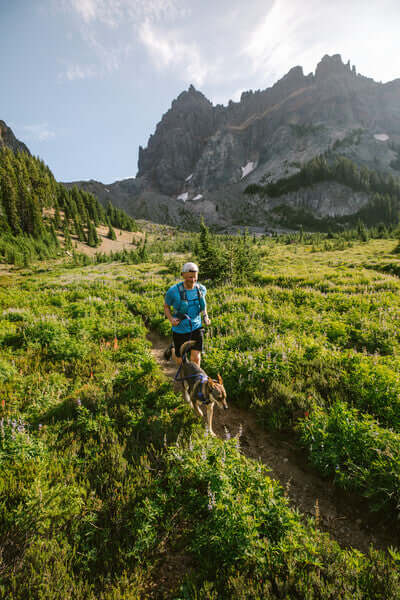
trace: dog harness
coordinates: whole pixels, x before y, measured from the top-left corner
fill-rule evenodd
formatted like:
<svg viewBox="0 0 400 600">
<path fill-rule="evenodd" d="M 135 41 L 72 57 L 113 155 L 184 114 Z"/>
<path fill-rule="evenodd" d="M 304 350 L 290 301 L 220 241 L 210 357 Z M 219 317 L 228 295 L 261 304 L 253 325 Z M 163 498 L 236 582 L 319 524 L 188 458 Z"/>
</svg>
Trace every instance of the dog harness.
<svg viewBox="0 0 400 600">
<path fill-rule="evenodd" d="M 204 404 L 209 404 L 210 402 L 205 395 L 205 385 L 210 377 L 201 373 L 198 373 L 191 375 L 183 377 L 178 377 L 182 367 L 182 363 L 181 363 L 174 378 L 175 381 L 181 382 L 188 379 L 197 379 L 194 384 L 193 388 L 196 393 L 196 398 Z"/>
<path fill-rule="evenodd" d="M 202 375 L 204 374 L 199 373 L 197 377 L 197 380 L 194 385 L 194 390 L 196 393 L 196 397 L 204 404 L 208 404 L 211 402 L 210 401 L 206 399 L 204 392 L 205 392 L 205 385 L 209 379 L 208 376 Z"/>
</svg>

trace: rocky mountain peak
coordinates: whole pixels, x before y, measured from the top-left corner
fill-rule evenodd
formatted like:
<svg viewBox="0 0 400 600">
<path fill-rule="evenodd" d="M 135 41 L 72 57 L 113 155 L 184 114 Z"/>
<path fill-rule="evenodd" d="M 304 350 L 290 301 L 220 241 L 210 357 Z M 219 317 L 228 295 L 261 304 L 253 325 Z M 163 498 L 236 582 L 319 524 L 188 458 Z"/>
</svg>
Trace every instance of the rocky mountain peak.
<svg viewBox="0 0 400 600">
<path fill-rule="evenodd" d="M 209 136 L 214 132 L 215 126 L 214 109 L 212 103 L 191 84 L 188 90 L 182 92 L 172 103 L 170 108 L 158 124 L 154 135 L 150 136 L 147 148 L 139 148 L 138 177 L 145 175 L 150 184 L 168 194 L 176 194 L 180 192 L 185 181 L 191 174 Z"/>
<path fill-rule="evenodd" d="M 342 59 L 340 54 L 336 54 L 331 56 L 325 55 L 318 64 L 316 69 L 315 76 L 316 80 L 318 81 L 329 78 L 335 75 L 345 75 L 350 74 L 355 75 L 355 68 L 351 69 L 350 65 L 350 61 L 346 64 L 342 63 Z"/>
<path fill-rule="evenodd" d="M 29 150 L 25 144 L 17 139 L 11 129 L 3 120 L 0 120 L 0 147 L 6 146 L 10 148 L 15 152 L 20 151 L 24 151 L 30 154 Z"/>
<path fill-rule="evenodd" d="M 212 103 L 199 91 L 191 84 L 187 91 L 182 91 L 176 99 L 172 101 L 170 112 L 178 109 L 188 111 L 192 110 L 205 109 L 207 110 L 212 109 Z"/>
</svg>

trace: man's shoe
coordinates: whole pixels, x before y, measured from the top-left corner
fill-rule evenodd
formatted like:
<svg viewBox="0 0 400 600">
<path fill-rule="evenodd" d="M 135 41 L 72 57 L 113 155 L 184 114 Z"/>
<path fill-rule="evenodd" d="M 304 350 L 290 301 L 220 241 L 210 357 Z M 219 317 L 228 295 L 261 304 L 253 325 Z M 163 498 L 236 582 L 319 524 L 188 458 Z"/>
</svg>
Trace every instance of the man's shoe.
<svg viewBox="0 0 400 600">
<path fill-rule="evenodd" d="M 172 350 L 174 346 L 174 345 L 172 342 L 165 350 L 163 355 L 165 360 L 169 361 L 171 358 L 172 354 Z"/>
</svg>

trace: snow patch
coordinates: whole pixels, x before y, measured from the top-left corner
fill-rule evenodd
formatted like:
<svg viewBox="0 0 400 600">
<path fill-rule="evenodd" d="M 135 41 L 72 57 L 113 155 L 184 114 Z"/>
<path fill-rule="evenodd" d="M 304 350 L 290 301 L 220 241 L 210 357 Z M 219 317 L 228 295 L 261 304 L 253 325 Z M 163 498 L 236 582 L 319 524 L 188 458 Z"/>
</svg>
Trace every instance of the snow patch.
<svg viewBox="0 0 400 600">
<path fill-rule="evenodd" d="M 107 188 L 105 188 L 105 191 L 109 193 L 111 191 Z"/>
<path fill-rule="evenodd" d="M 189 175 L 185 180 L 185 182 L 189 182 L 192 178 L 193 177 L 193 173 Z"/>
<path fill-rule="evenodd" d="M 253 171 L 255 167 L 255 163 L 250 161 L 243 167 L 241 167 L 242 171 L 242 173 L 241 180 L 251 172 Z"/>
<path fill-rule="evenodd" d="M 188 198 L 189 195 L 188 192 L 185 192 L 181 194 L 176 198 L 179 200 L 183 200 L 181 201 L 186 202 Z"/>
<path fill-rule="evenodd" d="M 379 141 L 386 141 L 390 138 L 389 137 L 388 135 L 384 133 L 379 133 L 381 134 L 374 134 L 374 138 Z"/>
<path fill-rule="evenodd" d="M 193 199 L 194 200 L 199 200 L 204 197 L 203 196 L 202 194 L 201 194 L 196 195 Z"/>
</svg>

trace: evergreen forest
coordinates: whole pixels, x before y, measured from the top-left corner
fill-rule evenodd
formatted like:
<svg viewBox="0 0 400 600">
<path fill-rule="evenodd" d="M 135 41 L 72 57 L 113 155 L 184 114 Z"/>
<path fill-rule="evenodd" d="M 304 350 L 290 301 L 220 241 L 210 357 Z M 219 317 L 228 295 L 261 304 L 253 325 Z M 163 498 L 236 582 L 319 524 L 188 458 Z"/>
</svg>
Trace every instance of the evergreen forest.
<svg viewBox="0 0 400 600">
<path fill-rule="evenodd" d="M 0 259 L 7 263 L 26 266 L 35 260 L 60 256 L 60 238 L 63 238 L 65 250 L 72 250 L 72 234 L 80 241 L 94 248 L 100 244 L 96 228 L 101 224 L 108 226 L 110 237 L 115 227 L 129 231 L 138 231 L 137 223 L 123 211 L 110 204 L 104 209 L 93 194 L 80 190 L 75 186 L 69 190 L 56 181 L 48 166 L 41 160 L 25 152 L 15 152 L 4 146 L 0 151 Z"/>
</svg>

